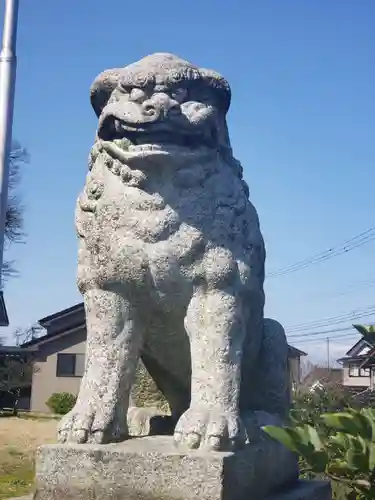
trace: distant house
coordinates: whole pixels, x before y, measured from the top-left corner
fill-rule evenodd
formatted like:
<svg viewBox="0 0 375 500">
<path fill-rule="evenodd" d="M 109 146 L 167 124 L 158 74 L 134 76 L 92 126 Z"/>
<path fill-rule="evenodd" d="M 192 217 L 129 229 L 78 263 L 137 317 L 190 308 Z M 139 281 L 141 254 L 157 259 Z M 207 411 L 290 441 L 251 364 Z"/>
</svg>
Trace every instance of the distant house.
<svg viewBox="0 0 375 500">
<path fill-rule="evenodd" d="M 36 347 L 37 351 L 34 356 L 34 363 L 35 367 L 32 379 L 30 410 L 36 412 L 49 412 L 46 402 L 53 393 L 67 392 L 77 396 L 84 371 L 86 344 L 86 328 L 83 304 L 79 304 L 43 318 L 37 322 L 47 331 L 46 335 L 34 339 L 26 343 L 21 347 Z"/>
<path fill-rule="evenodd" d="M 314 366 L 310 372 L 302 379 L 301 384 L 306 388 L 312 388 L 318 384 L 325 386 L 335 386 L 343 384 L 343 368 L 330 368 L 324 367 Z"/>
<path fill-rule="evenodd" d="M 23 344 L 23 348 L 35 348 L 34 357 L 35 369 L 33 373 L 30 409 L 36 412 L 49 412 L 46 402 L 53 392 L 68 392 L 74 395 L 78 394 L 82 376 L 84 371 L 86 344 L 86 336 L 87 338 L 85 315 L 83 304 L 81 303 L 46 317 L 39 320 L 39 324 L 46 330 L 47 334 Z M 289 345 L 289 369 L 291 384 L 294 387 L 300 383 L 301 376 L 300 359 L 305 353 Z"/>
<path fill-rule="evenodd" d="M 368 389 L 375 390 L 375 335 L 365 335 L 348 350 L 345 356 L 337 361 L 343 365 L 343 383 L 344 387 L 355 389 L 359 391 Z"/>
<path fill-rule="evenodd" d="M 301 357 L 307 356 L 308 354 L 294 347 L 289 345 L 288 348 L 288 358 L 289 356 L 288 364 L 290 380 L 291 389 L 295 389 L 300 385 L 301 381 Z"/>
</svg>

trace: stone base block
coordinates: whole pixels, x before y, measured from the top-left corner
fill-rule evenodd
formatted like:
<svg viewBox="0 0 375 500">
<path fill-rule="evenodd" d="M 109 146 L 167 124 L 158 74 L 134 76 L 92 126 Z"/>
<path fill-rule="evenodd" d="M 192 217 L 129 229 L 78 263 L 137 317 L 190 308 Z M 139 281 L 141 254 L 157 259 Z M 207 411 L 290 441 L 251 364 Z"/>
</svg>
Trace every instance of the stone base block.
<svg viewBox="0 0 375 500">
<path fill-rule="evenodd" d="M 270 496 L 265 500 L 331 500 L 332 496 L 331 487 L 329 481 L 303 481 L 299 481 L 292 487 L 284 491 L 281 491 L 276 494 Z"/>
<path fill-rule="evenodd" d="M 103 445 L 45 445 L 38 450 L 36 464 L 36 487 L 35 500 L 210 500 L 245 500 L 266 498 L 273 491 L 294 484 L 298 476 L 295 456 L 279 444 L 270 440 L 248 445 L 238 452 L 205 452 L 198 450 L 181 450 L 176 448 L 171 436 L 151 436 L 131 439 L 122 443 Z"/>
</svg>

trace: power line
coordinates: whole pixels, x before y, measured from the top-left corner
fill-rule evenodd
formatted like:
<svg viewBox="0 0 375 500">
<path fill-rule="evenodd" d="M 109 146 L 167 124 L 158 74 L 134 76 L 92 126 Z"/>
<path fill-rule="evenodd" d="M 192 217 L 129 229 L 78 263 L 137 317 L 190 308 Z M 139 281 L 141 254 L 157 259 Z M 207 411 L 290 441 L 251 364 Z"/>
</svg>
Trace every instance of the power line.
<svg viewBox="0 0 375 500">
<path fill-rule="evenodd" d="M 295 344 L 301 344 L 312 343 L 316 342 L 321 343 L 325 341 L 327 337 L 323 336 L 319 337 L 307 338 L 301 340 L 297 339 L 293 339 L 292 342 Z M 337 335 L 328 337 L 333 341 L 338 342 L 336 341 L 340 341 L 343 339 L 354 338 L 352 339 L 357 338 L 359 334 L 354 334 L 349 332 L 343 335 Z"/>
<path fill-rule="evenodd" d="M 288 333 L 295 333 L 307 331 L 311 332 L 318 328 L 322 328 L 331 326 L 335 325 L 339 325 L 343 323 L 347 323 L 349 321 L 361 320 L 368 317 L 375 315 L 375 309 L 373 309 L 365 313 L 359 313 L 355 315 L 347 316 L 340 318 L 336 320 L 317 323 L 311 326 L 307 325 L 303 327 L 292 329 L 288 329 Z"/>
<path fill-rule="evenodd" d="M 343 287 L 339 288 L 332 289 L 325 292 L 319 291 L 320 292 L 312 291 L 307 291 L 306 296 L 310 298 L 314 298 L 318 297 L 321 299 L 332 298 L 344 296 L 354 292 L 363 291 L 361 290 L 375 287 L 375 276 L 374 278 L 358 281 L 353 282 Z M 300 291 L 297 293 L 300 294 Z"/>
<path fill-rule="evenodd" d="M 347 295 L 355 291 L 358 291 L 359 287 L 362 291 L 364 289 L 371 288 L 375 286 L 375 278 L 373 278 L 373 279 L 361 281 L 356 283 L 354 283 L 343 288 L 339 289 L 332 290 L 331 292 L 325 294 L 323 293 L 319 293 L 320 297 L 338 297 Z"/>
<path fill-rule="evenodd" d="M 332 333 L 342 332 L 353 331 L 353 327 L 343 327 L 341 328 L 331 329 L 314 332 L 298 334 L 290 335 L 288 333 L 286 334 L 288 338 L 298 338 L 311 337 L 315 337 L 319 335 L 326 335 Z"/>
<path fill-rule="evenodd" d="M 366 312 L 362 312 L 354 315 L 343 316 L 334 320 L 317 322 L 311 325 L 302 326 L 298 328 L 291 328 L 285 330 L 289 333 L 296 333 L 308 331 L 313 334 L 314 330 L 332 326 L 354 321 L 359 320 L 375 315 L 375 308 Z"/>
<path fill-rule="evenodd" d="M 343 314 L 315 321 L 297 324 L 285 327 L 285 330 L 289 333 L 291 333 L 308 330 L 312 330 L 318 328 L 329 326 L 370 316 L 375 314 L 375 305 L 371 305 L 361 309 L 356 309 Z"/>
<path fill-rule="evenodd" d="M 275 271 L 268 274 L 267 277 L 274 277 L 292 273 L 296 271 L 324 261 L 343 254 L 374 240 L 375 238 L 374 228 L 372 228 L 354 237 L 340 245 L 341 246 L 331 248 L 307 259 L 298 262 Z"/>
<path fill-rule="evenodd" d="M 267 278 L 274 277 L 283 276 L 325 261 L 344 254 L 375 240 L 375 226 L 343 242 L 342 244 L 319 253 L 311 257 L 274 271 L 267 274 Z"/>
<path fill-rule="evenodd" d="M 294 343 L 299 344 L 297 345 L 304 344 L 319 343 L 326 342 L 327 337 L 322 337 L 324 338 L 319 338 L 307 339 L 300 341 L 294 341 Z M 329 336 L 330 342 L 338 342 L 344 339 L 346 340 L 353 339 L 357 338 L 358 335 L 352 334 L 353 333 L 349 334 L 335 337 L 330 337 Z"/>
</svg>

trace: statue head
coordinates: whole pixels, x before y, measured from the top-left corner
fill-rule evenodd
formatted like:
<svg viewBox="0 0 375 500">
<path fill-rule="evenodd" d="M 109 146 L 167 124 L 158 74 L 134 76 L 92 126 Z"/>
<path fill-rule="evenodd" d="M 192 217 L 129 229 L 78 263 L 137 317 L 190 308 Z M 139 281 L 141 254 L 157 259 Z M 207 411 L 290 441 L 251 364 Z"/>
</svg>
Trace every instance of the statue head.
<svg viewBox="0 0 375 500">
<path fill-rule="evenodd" d="M 112 143 L 111 151 L 117 150 L 118 156 L 125 161 L 141 155 L 143 159 L 149 156 L 180 150 L 196 152 L 206 150 L 220 153 L 224 156 L 232 156 L 226 121 L 226 116 L 230 103 L 231 92 L 228 82 L 215 71 L 199 68 L 174 55 L 166 53 L 156 53 L 121 69 L 108 70 L 100 74 L 95 80 L 91 88 L 91 103 L 99 120 L 97 134 L 98 139 L 106 143 Z"/>
</svg>

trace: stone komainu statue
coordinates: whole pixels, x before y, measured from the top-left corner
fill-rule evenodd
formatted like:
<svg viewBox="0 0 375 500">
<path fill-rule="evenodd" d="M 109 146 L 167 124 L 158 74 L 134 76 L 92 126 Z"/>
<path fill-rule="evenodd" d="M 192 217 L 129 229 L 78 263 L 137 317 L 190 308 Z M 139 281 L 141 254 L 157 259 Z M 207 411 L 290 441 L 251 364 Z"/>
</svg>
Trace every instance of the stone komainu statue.
<svg viewBox="0 0 375 500">
<path fill-rule="evenodd" d="M 77 202 L 76 219 L 79 246 L 78 285 L 84 299 L 87 322 L 87 357 L 85 373 L 76 405 L 59 426 L 60 442 L 109 442 L 124 439 L 128 436 L 127 417 L 130 391 L 139 357 L 169 402 L 175 441 L 193 448 L 203 447 L 216 450 L 234 449 L 244 444 L 255 421 L 257 426 L 284 419 L 289 407 L 289 392 L 286 338 L 281 324 L 264 318 L 264 274 L 265 250 L 256 210 L 249 200 L 248 185 L 243 181 L 241 164 L 233 157 L 225 118 L 230 104 L 230 89 L 227 81 L 215 72 L 199 68 L 171 54 L 154 54 L 124 68 L 105 71 L 93 82 L 90 100 L 99 120 L 96 140 L 90 155 L 86 185 Z"/>
</svg>

